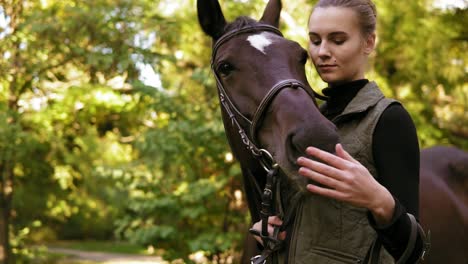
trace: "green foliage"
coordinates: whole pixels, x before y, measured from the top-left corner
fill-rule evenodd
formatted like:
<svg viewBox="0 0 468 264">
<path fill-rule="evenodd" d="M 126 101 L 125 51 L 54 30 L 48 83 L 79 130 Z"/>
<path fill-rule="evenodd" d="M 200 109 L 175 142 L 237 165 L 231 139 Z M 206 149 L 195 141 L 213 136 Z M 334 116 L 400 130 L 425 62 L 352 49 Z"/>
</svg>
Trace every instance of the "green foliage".
<svg viewBox="0 0 468 264">
<path fill-rule="evenodd" d="M 468 134 L 467 111 L 466 62 L 468 58 L 466 52 L 462 52 L 467 49 L 466 29 L 463 25 L 467 19 L 467 9 L 442 10 L 433 8 L 427 1 L 412 1 L 411 3 L 393 2 L 378 2 L 379 19 L 378 34 L 379 41 L 374 63 L 376 72 L 383 77 L 383 81 L 389 86 L 389 95 L 402 101 L 409 111 L 416 123 L 422 147 L 426 147 L 438 144 L 453 145 L 468 149 L 466 138 Z"/>
<path fill-rule="evenodd" d="M 118 228 L 116 232 L 121 237 L 130 239 L 132 242 L 167 249 L 167 256 L 171 258 L 187 257 L 191 252 L 202 250 L 209 255 L 239 246 L 239 239 L 218 240 L 222 237 L 238 237 L 239 227 L 246 224 L 246 220 L 243 216 L 244 211 L 230 207 L 233 192 L 240 188 L 239 171 L 229 169 L 233 165 L 224 163 L 224 155 L 227 150 L 222 127 L 217 115 L 212 112 L 207 104 L 194 104 L 189 102 L 196 99 L 153 90 L 149 91 L 142 87 L 144 97 L 151 93 L 148 98 L 141 99 L 151 101 L 151 109 L 156 109 L 155 119 L 151 128 L 133 144 L 138 155 L 137 160 L 143 164 L 147 164 L 146 171 L 142 165 L 140 170 L 126 179 L 123 185 L 129 192 L 127 202 L 127 216 L 117 221 Z M 208 243 L 207 238 L 217 238 Z"/>
</svg>

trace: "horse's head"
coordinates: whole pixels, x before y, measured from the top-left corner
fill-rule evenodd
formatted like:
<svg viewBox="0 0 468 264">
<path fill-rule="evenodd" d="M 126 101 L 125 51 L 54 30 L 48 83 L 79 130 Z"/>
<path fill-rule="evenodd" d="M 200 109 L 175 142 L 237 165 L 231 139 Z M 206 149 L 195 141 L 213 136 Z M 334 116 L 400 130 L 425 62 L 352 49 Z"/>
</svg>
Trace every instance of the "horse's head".
<svg viewBox="0 0 468 264">
<path fill-rule="evenodd" d="M 226 132 L 233 152 L 244 167 L 255 167 L 257 163 L 254 153 L 260 149 L 265 149 L 272 155 L 283 171 L 291 178 L 298 178 L 296 159 L 305 153 L 306 146 L 314 146 L 332 152 L 339 139 L 334 125 L 321 115 L 318 109 L 315 97 L 306 79 L 304 67 L 308 57 L 307 52 L 298 43 L 284 38 L 278 30 L 281 7 L 281 0 L 270 0 L 261 19 L 257 21 L 247 17 L 240 17 L 231 23 L 227 23 L 217 0 L 197 0 L 199 22 L 202 28 L 213 40 L 213 50 L 212 65 L 218 84 Z"/>
</svg>

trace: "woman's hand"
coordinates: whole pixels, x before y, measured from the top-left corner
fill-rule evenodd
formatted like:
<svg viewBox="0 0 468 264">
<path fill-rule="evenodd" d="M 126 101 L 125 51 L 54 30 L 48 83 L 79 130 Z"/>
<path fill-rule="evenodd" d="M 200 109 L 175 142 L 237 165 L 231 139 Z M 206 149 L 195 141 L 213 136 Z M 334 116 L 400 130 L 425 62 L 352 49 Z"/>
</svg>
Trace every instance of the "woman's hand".
<svg viewBox="0 0 468 264">
<path fill-rule="evenodd" d="M 341 201 L 346 202 L 354 206 L 368 208 L 371 212 L 378 225 L 384 225 L 390 221 L 393 215 L 395 204 L 393 197 L 387 189 L 378 183 L 365 167 L 344 150 L 341 144 L 336 144 L 336 155 L 331 154 L 316 148 L 312 147 L 307 148 L 306 153 L 323 162 L 316 161 L 301 156 L 296 163 L 301 166 L 298 173 L 322 185 L 307 184 L 307 188 L 310 192 Z"/>
<path fill-rule="evenodd" d="M 277 216 L 270 216 L 268 219 L 268 232 L 269 236 L 273 236 L 274 227 L 280 227 L 282 224 L 282 220 Z M 253 225 L 252 229 L 256 230 L 261 233 L 262 225 L 262 221 L 258 221 Z M 283 241 L 286 237 L 286 231 L 285 231 L 278 233 L 278 239 Z M 263 242 L 260 236 L 254 235 L 254 237 L 259 243 L 263 245 Z"/>
</svg>

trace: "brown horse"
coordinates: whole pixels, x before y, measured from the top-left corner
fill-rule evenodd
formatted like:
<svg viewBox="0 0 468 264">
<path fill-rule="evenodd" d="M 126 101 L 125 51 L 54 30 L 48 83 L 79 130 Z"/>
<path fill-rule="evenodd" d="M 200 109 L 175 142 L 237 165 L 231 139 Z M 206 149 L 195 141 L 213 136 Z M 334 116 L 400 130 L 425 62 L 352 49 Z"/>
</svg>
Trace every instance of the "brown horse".
<svg viewBox="0 0 468 264">
<path fill-rule="evenodd" d="M 227 23 L 217 0 L 197 0 L 199 22 L 205 33 L 213 38 L 212 66 L 217 83 L 225 131 L 234 156 L 239 160 L 243 172 L 244 187 L 251 216 L 253 222 L 259 221 L 261 217 L 262 188 L 268 183 L 267 176 L 277 164 L 279 168 L 278 176 L 282 187 L 291 188 L 288 184 L 290 179 L 301 179 L 297 172 L 298 168 L 295 162 L 298 157 L 305 155 L 304 151 L 307 146 L 314 146 L 332 152 L 339 139 L 334 125 L 319 112 L 314 94 L 307 81 L 304 66 L 308 57 L 307 52 L 297 43 L 284 38 L 278 30 L 281 7 L 281 0 L 270 0 L 259 22 L 247 17 L 240 17 L 231 23 Z M 455 256 L 457 263 L 466 264 L 466 222 L 467 209 L 466 203 L 460 202 L 458 207 L 453 206 L 458 194 L 448 184 L 444 185 L 444 177 L 437 175 L 435 169 L 432 174 L 421 175 L 421 212 L 424 228 L 432 230 L 433 247 L 427 258 L 425 263 L 439 263 L 439 259 L 451 260 L 443 256 Z M 241 263 L 250 263 L 250 257 L 259 253 L 255 240 L 247 235 L 244 247 L 244 257 Z M 447 167 L 447 163 L 440 159 L 434 159 L 430 165 L 441 167 L 440 172 Z M 448 205 L 443 209 L 425 210 L 444 204 Z M 450 215 L 453 224 L 447 224 L 445 215 Z M 459 242 L 461 246 L 453 246 L 450 241 Z M 454 150 L 447 150 L 454 155 L 460 155 Z M 450 233 L 449 228 L 458 228 L 454 233 Z M 426 171 L 424 162 L 421 173 Z M 466 193 L 466 185 L 462 189 L 462 193 Z M 434 240 L 451 239 L 444 242 Z M 277 207 L 271 213 L 278 213 Z M 302 191 L 303 187 L 293 186 Z M 438 215 L 444 215 L 436 221 Z M 458 186 L 455 180 L 453 185 Z"/>
<path fill-rule="evenodd" d="M 421 152 L 420 169 L 420 218 L 424 229 L 431 231 L 431 248 L 427 257 L 424 263 L 434 264 L 441 263 L 468 264 L 468 153 L 453 147 L 443 147 L 439 146 L 426 149 Z"/>
</svg>

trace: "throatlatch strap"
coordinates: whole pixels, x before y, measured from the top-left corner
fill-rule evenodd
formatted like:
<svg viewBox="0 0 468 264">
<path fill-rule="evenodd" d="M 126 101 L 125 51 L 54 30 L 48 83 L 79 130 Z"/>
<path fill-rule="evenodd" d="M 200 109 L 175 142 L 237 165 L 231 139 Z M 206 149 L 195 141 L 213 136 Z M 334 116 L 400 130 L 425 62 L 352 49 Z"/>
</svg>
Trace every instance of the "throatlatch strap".
<svg viewBox="0 0 468 264">
<path fill-rule="evenodd" d="M 428 235 L 427 238 L 424 232 L 424 231 L 415 218 L 412 214 L 407 213 L 410 219 L 411 223 L 411 232 L 407 247 L 404 252 L 403 254 L 397 262 L 397 264 L 405 264 L 408 259 L 411 255 L 415 247 L 416 242 L 418 237 L 417 234 L 419 233 L 421 238 L 423 242 L 423 250 L 421 254 L 420 259 L 424 260 L 425 253 L 426 255 L 430 249 L 430 231 L 428 231 Z"/>
<path fill-rule="evenodd" d="M 406 264 L 406 262 L 411 255 L 414 250 L 417 239 L 417 235 L 419 232 L 422 240 L 423 240 L 424 246 L 423 251 L 421 255 L 421 259 L 424 259 L 424 255 L 429 251 L 430 247 L 430 232 L 428 232 L 428 239 L 426 237 L 423 230 L 415 218 L 412 214 L 407 213 L 408 216 L 411 222 L 411 230 L 406 249 L 396 263 L 397 264 Z M 379 258 L 381 245 L 380 241 L 377 236 L 377 238 L 372 244 L 366 256 L 365 261 L 367 258 L 367 264 L 379 264 Z"/>
<path fill-rule="evenodd" d="M 411 231 L 407 246 L 404 252 L 400 258 L 396 263 L 399 264 L 405 264 L 408 259 L 413 251 L 414 249 L 417 238 L 418 224 L 414 216 L 413 215 L 408 213 L 409 218 L 411 222 Z"/>
</svg>

